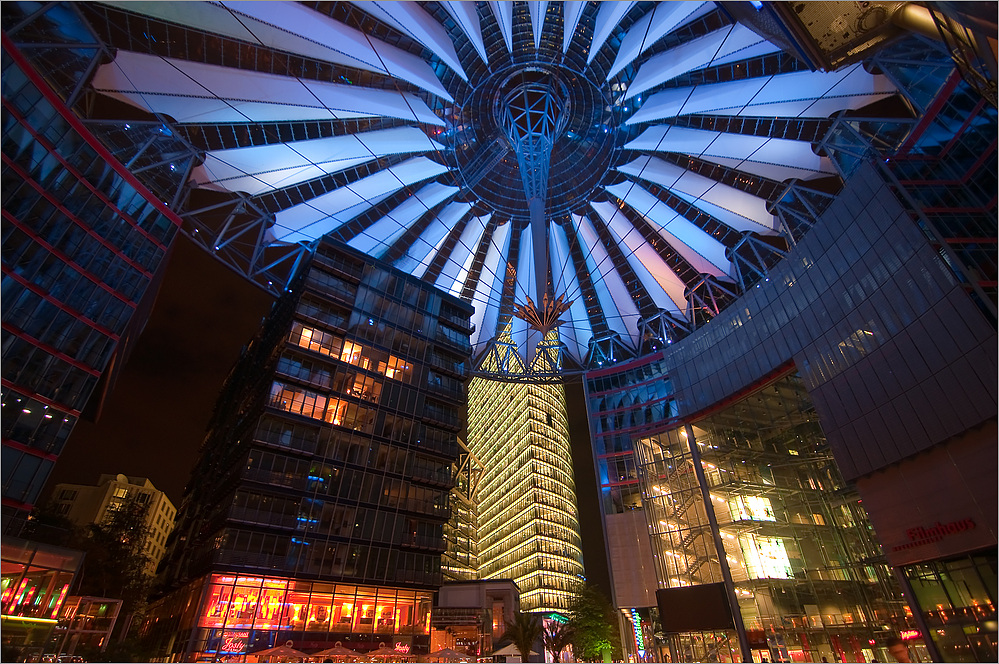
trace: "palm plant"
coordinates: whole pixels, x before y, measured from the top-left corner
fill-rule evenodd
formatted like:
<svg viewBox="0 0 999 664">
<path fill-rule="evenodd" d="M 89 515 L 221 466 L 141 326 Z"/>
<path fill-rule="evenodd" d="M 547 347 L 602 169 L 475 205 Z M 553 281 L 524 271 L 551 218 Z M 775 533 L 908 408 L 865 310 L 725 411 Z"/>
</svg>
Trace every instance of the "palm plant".
<svg viewBox="0 0 999 664">
<path fill-rule="evenodd" d="M 543 634 L 543 640 L 545 648 L 552 653 L 553 660 L 555 664 L 559 664 L 562 651 L 571 644 L 574 635 L 572 627 L 567 624 L 554 621 L 550 621 L 548 625 L 544 627 Z"/>
<path fill-rule="evenodd" d="M 514 615 L 514 619 L 502 636 L 500 640 L 511 640 L 521 655 L 523 661 L 527 661 L 532 651 L 533 644 L 543 635 L 543 629 L 539 617 L 517 611 Z"/>
</svg>

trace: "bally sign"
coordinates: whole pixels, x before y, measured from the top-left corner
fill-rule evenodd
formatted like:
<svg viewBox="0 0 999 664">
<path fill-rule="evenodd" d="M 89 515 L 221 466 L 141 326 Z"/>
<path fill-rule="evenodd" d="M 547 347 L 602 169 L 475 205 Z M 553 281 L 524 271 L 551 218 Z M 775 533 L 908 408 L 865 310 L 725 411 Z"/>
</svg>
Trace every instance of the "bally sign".
<svg viewBox="0 0 999 664">
<path fill-rule="evenodd" d="M 893 551 L 898 551 L 915 548 L 941 540 L 948 536 L 954 535 L 965 531 L 974 529 L 976 525 L 972 519 L 964 519 L 944 524 L 937 522 L 934 526 L 927 528 L 921 527 L 911 528 L 905 531 L 909 541 L 903 544 L 897 545 L 892 548 Z"/>
</svg>

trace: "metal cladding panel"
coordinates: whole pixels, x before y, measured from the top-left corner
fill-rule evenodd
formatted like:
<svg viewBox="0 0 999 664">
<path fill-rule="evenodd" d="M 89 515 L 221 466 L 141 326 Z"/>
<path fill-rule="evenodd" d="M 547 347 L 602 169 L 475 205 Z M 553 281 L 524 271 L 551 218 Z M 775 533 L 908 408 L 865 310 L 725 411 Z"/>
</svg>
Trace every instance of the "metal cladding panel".
<svg viewBox="0 0 999 664">
<path fill-rule="evenodd" d="M 604 221 L 624 253 L 627 260 L 658 307 L 673 312 L 681 312 L 685 309 L 684 284 L 665 264 L 655 250 L 630 223 L 614 204 L 609 202 L 598 203 L 592 201 L 591 206 Z"/>
<path fill-rule="evenodd" d="M 733 25 L 724 27 L 701 37 L 693 39 L 667 51 L 654 56 L 643 63 L 627 91 L 625 98 L 629 99 L 689 71 L 712 65 L 720 64 L 734 58 L 744 58 L 779 51 L 777 47 L 772 45 L 751 30 L 740 25 Z"/>
<path fill-rule="evenodd" d="M 647 49 L 664 36 L 679 26 L 705 14 L 714 8 L 714 2 L 686 1 L 656 3 L 651 12 L 639 19 L 629 30 L 623 39 L 614 62 L 608 74 L 608 78 L 612 78 L 622 69 L 627 66 Z"/>
<path fill-rule="evenodd" d="M 640 157 L 617 169 L 634 177 L 642 178 L 660 185 L 736 230 L 773 233 L 778 219 L 767 210 L 767 201 L 737 189 L 684 169 L 673 164 L 654 157 Z"/>
<path fill-rule="evenodd" d="M 578 238 L 584 249 L 586 263 L 590 273 L 593 285 L 609 326 L 612 330 L 634 343 L 639 340 L 638 321 L 640 315 L 629 293 L 628 288 L 614 268 L 613 262 L 600 240 L 588 217 L 571 214 Z"/>
<path fill-rule="evenodd" d="M 354 0 L 352 3 L 371 15 L 405 33 L 435 53 L 450 68 L 464 80 L 469 80 L 460 63 L 453 44 L 442 25 L 435 20 L 414 1 L 399 1 L 387 2 L 375 0 Z"/>
<path fill-rule="evenodd" d="M 277 213 L 275 222 L 268 232 L 272 242 L 292 242 L 311 241 L 330 232 L 371 207 L 378 201 L 406 186 L 431 178 L 446 172 L 447 168 L 425 157 L 417 157 L 364 178 L 358 181 Z"/>
<path fill-rule="evenodd" d="M 435 206 L 455 195 L 460 189 L 456 187 L 433 182 L 426 185 L 390 212 L 348 242 L 352 247 L 380 259 L 384 254 L 407 229 Z"/>
<path fill-rule="evenodd" d="M 720 242 L 654 196 L 637 183 L 629 182 L 606 187 L 607 191 L 622 200 L 644 217 L 685 260 L 701 273 L 716 276 L 727 276 L 731 270 L 731 263 L 725 256 L 726 247 Z"/>
<path fill-rule="evenodd" d="M 384 90 L 306 80 L 119 50 L 114 61 L 98 68 L 92 83 L 94 88 L 102 93 L 151 112 L 165 114 L 182 123 L 208 123 L 346 119 L 368 117 L 390 117 L 442 126 L 444 122 L 435 115 L 423 101 L 414 95 Z"/>
<path fill-rule="evenodd" d="M 443 209 L 408 249 L 406 255 L 396 262 L 394 266 L 402 271 L 421 277 L 429 266 L 436 252 L 444 241 L 449 231 L 471 208 L 471 203 L 452 202 Z"/>
<path fill-rule="evenodd" d="M 838 110 L 859 108 L 897 91 L 885 76 L 868 74 L 859 64 L 844 70 L 833 72 L 797 72 L 757 78 L 671 89 L 652 95 L 626 123 L 630 125 L 689 114 L 711 114 L 778 117 L 828 117 Z"/>
<path fill-rule="evenodd" d="M 809 142 L 786 139 L 736 134 L 666 125 L 648 127 L 640 136 L 626 144 L 626 148 L 635 150 L 682 153 L 757 175 L 780 181 L 795 177 L 806 178 L 822 174 L 832 174 L 836 172 L 831 160 L 816 154 Z"/>
</svg>

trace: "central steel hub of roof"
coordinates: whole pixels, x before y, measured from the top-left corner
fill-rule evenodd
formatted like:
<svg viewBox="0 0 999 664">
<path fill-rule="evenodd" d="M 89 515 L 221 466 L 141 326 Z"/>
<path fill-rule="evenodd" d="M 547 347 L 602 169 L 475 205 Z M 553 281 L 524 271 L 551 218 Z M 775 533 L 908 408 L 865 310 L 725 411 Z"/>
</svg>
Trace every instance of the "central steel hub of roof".
<svg viewBox="0 0 999 664">
<path fill-rule="evenodd" d="M 495 72 L 477 84 L 464 99 L 456 98 L 452 117 L 454 158 L 464 184 L 493 210 L 517 218 L 530 217 L 529 200 L 537 197 L 545 202 L 546 216 L 554 216 L 584 208 L 610 167 L 617 137 L 611 101 L 599 87 L 579 72 L 558 64 L 530 62 L 515 64 Z"/>
</svg>

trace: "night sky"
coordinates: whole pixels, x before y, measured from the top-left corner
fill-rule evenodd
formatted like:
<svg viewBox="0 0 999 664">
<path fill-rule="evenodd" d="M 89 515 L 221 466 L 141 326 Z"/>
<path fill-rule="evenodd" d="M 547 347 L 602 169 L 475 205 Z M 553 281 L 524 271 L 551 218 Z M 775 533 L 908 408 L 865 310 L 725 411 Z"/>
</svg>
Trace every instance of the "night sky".
<svg viewBox="0 0 999 664">
<path fill-rule="evenodd" d="M 101 473 L 146 477 L 178 507 L 224 378 L 270 308 L 272 298 L 217 261 L 184 236 L 179 234 L 153 312 L 96 424 L 82 420 L 76 426 L 52 472 L 40 502 L 44 502 L 57 482 L 95 484 Z"/>
</svg>

